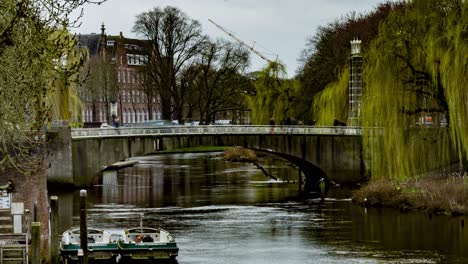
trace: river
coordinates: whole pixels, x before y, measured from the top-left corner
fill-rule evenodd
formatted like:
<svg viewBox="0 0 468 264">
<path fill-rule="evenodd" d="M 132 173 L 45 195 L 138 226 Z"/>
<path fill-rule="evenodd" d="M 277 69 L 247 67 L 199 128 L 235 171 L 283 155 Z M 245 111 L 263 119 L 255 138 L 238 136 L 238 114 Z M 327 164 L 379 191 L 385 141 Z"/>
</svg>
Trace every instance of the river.
<svg viewBox="0 0 468 264">
<path fill-rule="evenodd" d="M 166 229 L 173 234 L 180 249 L 178 259 L 180 264 L 203 263 L 254 263 L 258 264 L 295 263 L 468 263 L 468 226 L 462 226 L 462 220 L 468 224 L 467 217 L 430 216 L 421 212 L 400 212 L 392 209 L 364 208 L 353 204 L 349 198 L 350 190 L 346 188 L 336 188 L 331 190 L 326 200 L 322 203 L 317 199 L 298 199 L 297 169 L 286 162 L 270 158 L 263 160 L 264 169 L 281 180 L 277 181 L 266 176 L 253 164 L 225 162 L 214 153 L 196 154 L 168 154 L 138 158 L 140 164 L 117 171 L 105 172 L 96 185 L 88 190 L 88 226 L 110 229 L 117 229 L 139 225 L 140 213 L 144 213 L 143 219 L 144 225 Z M 50 194 L 59 196 L 60 225 L 62 230 L 79 226 L 79 191 L 54 190 Z"/>
</svg>

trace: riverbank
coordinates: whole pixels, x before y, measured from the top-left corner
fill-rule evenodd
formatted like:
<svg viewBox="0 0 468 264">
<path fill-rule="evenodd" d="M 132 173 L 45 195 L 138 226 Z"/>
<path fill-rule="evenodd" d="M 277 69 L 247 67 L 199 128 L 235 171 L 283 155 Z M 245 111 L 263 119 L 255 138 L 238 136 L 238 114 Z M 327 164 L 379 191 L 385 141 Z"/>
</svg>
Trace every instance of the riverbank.
<svg viewBox="0 0 468 264">
<path fill-rule="evenodd" d="M 468 215 L 468 175 L 463 172 L 449 172 L 451 173 L 441 174 L 420 179 L 409 180 L 405 182 L 397 182 L 389 180 L 373 180 L 358 190 L 354 192 L 352 198 L 355 203 L 365 206 L 378 207 L 389 207 L 398 208 L 403 211 L 410 210 L 421 210 L 433 214 L 460 215 Z"/>
</svg>

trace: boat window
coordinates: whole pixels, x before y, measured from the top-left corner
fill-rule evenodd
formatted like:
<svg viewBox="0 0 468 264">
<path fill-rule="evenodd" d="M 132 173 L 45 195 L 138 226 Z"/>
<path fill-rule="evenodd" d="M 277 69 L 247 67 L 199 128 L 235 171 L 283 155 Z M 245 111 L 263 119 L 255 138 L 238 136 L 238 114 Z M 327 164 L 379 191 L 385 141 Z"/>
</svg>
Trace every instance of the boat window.
<svg viewBox="0 0 468 264">
<path fill-rule="evenodd" d="M 142 241 L 145 242 L 154 242 L 154 239 L 150 236 L 145 236 Z"/>
</svg>

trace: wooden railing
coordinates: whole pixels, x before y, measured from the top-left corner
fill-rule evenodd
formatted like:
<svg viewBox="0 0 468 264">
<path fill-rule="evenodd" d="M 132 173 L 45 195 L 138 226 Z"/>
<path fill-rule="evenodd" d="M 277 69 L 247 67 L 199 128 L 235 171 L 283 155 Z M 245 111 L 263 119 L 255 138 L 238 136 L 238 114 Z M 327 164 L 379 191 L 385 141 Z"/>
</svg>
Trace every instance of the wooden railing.
<svg viewBox="0 0 468 264">
<path fill-rule="evenodd" d="M 28 264 L 28 243 L 26 234 L 0 234 L 0 264 Z"/>
</svg>

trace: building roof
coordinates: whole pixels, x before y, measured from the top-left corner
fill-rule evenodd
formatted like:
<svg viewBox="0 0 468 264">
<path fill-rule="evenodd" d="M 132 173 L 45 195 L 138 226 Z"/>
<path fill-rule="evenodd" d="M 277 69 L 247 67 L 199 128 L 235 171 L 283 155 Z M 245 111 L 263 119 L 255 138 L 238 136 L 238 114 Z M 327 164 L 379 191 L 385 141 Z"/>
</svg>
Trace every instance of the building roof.
<svg viewBox="0 0 468 264">
<path fill-rule="evenodd" d="M 77 34 L 78 42 L 77 46 L 80 47 L 87 47 L 90 55 L 96 55 L 99 53 L 100 47 L 100 42 L 101 36 L 98 34 L 79 34 L 78 36 Z"/>
</svg>

